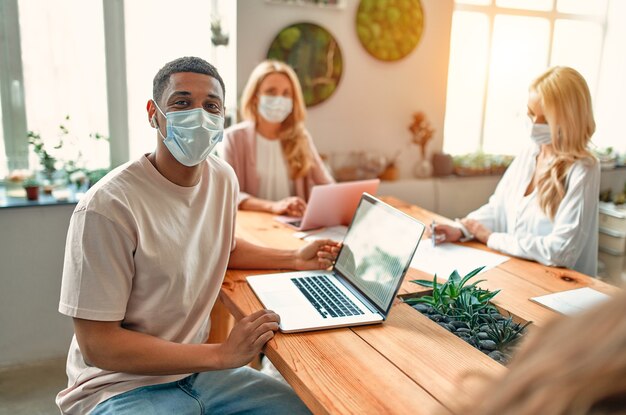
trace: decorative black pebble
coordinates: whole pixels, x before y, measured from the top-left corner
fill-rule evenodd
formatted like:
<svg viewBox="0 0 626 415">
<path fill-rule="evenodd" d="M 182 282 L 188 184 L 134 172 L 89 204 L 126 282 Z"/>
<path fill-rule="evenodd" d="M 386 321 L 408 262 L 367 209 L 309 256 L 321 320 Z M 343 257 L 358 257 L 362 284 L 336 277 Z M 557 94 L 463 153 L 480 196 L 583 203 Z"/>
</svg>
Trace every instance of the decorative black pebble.
<svg viewBox="0 0 626 415">
<path fill-rule="evenodd" d="M 432 309 L 432 307 L 426 304 L 418 303 L 414 305 L 413 304 L 413 308 L 422 313 L 424 313 L 429 314 Z"/>
<path fill-rule="evenodd" d="M 457 328 L 464 328 L 469 329 L 469 325 L 465 322 L 459 321 L 452 321 L 450 324 Z"/>
<path fill-rule="evenodd" d="M 490 340 L 481 340 L 479 343 L 479 347 L 486 350 L 495 350 L 496 348 L 496 344 L 494 341 Z"/>
</svg>

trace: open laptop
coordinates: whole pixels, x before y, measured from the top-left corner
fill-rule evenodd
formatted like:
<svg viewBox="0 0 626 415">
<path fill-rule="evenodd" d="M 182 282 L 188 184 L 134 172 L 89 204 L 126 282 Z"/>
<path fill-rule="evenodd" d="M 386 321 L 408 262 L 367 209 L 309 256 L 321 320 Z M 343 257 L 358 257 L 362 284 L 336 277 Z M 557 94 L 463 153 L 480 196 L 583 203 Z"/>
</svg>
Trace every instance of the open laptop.
<svg viewBox="0 0 626 415">
<path fill-rule="evenodd" d="M 394 299 L 417 248 L 425 227 L 422 223 L 368 194 L 363 194 L 332 270 L 302 271 L 248 276 L 247 281 L 263 305 L 277 313 L 281 317 L 280 330 L 284 332 L 297 332 L 338 327 L 380 323 L 386 319 Z"/>
<path fill-rule="evenodd" d="M 286 224 L 300 231 L 308 230 L 323 227 L 327 227 L 339 225 L 348 225 L 353 217 L 362 194 L 364 193 L 375 194 L 380 182 L 379 179 L 364 180 L 313 186 L 303 217 L 277 216 L 276 220 Z"/>
</svg>

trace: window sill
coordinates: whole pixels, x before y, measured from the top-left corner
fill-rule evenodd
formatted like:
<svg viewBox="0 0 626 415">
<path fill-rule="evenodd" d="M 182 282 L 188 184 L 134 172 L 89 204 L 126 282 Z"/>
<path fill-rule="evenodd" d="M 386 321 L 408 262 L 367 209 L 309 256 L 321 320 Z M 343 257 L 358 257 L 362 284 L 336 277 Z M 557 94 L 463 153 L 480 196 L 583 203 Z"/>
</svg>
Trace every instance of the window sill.
<svg viewBox="0 0 626 415">
<path fill-rule="evenodd" d="M 33 201 L 27 200 L 25 196 L 15 195 L 14 191 L 7 192 L 7 188 L 0 185 L 0 209 L 7 208 L 14 208 L 46 206 L 67 205 L 76 204 L 84 194 L 82 193 L 78 193 L 68 189 L 67 191 L 62 192 L 60 196 L 55 197 L 55 195 L 40 193 L 38 200 Z"/>
</svg>

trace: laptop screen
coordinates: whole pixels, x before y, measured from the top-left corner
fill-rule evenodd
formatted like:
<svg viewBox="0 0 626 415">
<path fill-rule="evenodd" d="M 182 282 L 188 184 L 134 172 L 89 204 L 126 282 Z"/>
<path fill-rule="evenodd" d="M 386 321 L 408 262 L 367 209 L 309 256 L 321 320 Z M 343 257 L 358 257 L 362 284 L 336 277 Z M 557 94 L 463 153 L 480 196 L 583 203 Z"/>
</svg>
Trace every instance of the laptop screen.
<svg viewBox="0 0 626 415">
<path fill-rule="evenodd" d="M 424 225 L 420 222 L 376 199 L 371 196 L 364 194 L 343 242 L 343 246 L 335 264 L 335 270 L 339 272 L 355 286 L 373 303 L 386 314 L 391 306 L 393 299 L 410 264 L 424 230 Z"/>
</svg>

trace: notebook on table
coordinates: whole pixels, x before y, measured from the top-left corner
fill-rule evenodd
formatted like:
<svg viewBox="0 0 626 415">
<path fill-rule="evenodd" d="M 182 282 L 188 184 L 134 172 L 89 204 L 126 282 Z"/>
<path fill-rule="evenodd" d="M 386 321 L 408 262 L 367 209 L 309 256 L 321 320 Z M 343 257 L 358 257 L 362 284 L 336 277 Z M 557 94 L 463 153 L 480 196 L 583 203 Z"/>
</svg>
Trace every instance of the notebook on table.
<svg viewBox="0 0 626 415">
<path fill-rule="evenodd" d="M 356 210 L 358 204 L 363 193 L 375 194 L 380 183 L 380 179 L 372 179 L 313 186 L 304 215 L 301 217 L 277 216 L 275 219 L 292 227 L 300 231 L 332 226 L 349 224 Z"/>
<path fill-rule="evenodd" d="M 587 310 L 609 300 L 610 296 L 588 287 L 584 287 L 530 298 L 530 300 L 546 307 L 562 314 L 569 315 L 573 315 Z"/>
<path fill-rule="evenodd" d="M 425 228 L 422 223 L 366 193 L 362 195 L 360 202 L 344 239 L 343 244 L 332 270 L 326 271 L 304 271 L 248 276 L 247 281 L 265 308 L 275 311 L 281 317 L 280 330 L 284 332 L 296 332 L 348 326 L 381 323 L 386 319 L 398 290 L 413 258 Z"/>
</svg>

